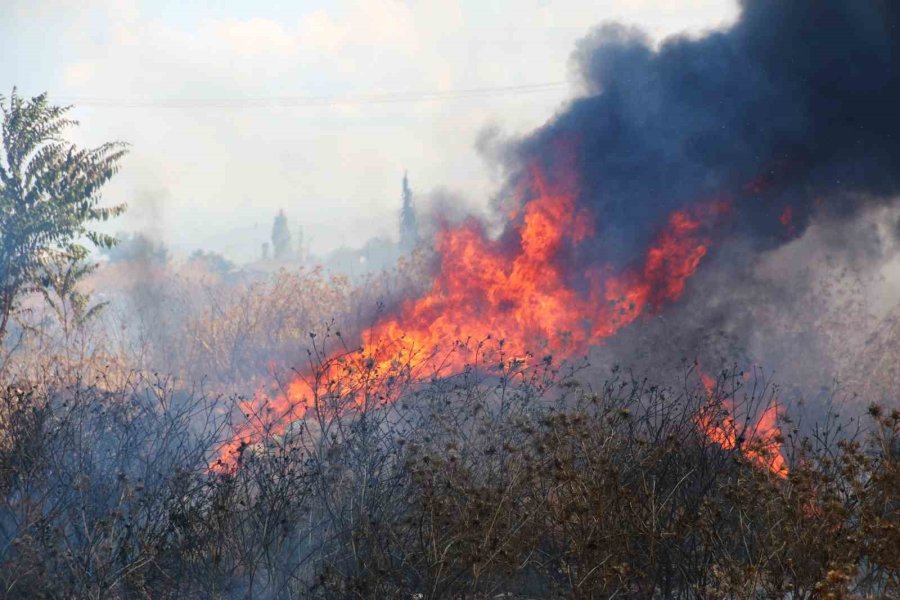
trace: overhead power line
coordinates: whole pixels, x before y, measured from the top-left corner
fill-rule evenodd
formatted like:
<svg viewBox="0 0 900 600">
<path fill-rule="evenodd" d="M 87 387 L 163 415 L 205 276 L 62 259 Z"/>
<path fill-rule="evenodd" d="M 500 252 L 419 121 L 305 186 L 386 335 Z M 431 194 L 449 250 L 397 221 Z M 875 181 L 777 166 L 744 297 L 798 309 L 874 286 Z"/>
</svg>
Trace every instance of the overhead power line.
<svg viewBox="0 0 900 600">
<path fill-rule="evenodd" d="M 500 96 L 530 94 L 561 90 L 567 86 L 566 82 L 550 82 L 546 83 L 493 87 L 473 88 L 455 90 L 415 91 L 353 95 L 292 96 L 211 98 L 113 98 L 62 96 L 53 99 L 81 107 L 148 108 L 239 108 L 304 107 L 428 102 Z"/>
</svg>

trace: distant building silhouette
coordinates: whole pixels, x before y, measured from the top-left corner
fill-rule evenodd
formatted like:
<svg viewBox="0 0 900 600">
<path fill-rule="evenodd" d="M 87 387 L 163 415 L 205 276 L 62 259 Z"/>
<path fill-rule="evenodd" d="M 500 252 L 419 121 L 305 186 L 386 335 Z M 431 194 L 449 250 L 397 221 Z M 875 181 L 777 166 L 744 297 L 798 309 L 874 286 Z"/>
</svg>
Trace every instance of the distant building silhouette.
<svg viewBox="0 0 900 600">
<path fill-rule="evenodd" d="M 402 192 L 402 206 L 400 214 L 400 247 L 402 251 L 407 252 L 415 248 L 419 242 L 419 235 L 417 217 L 413 201 L 412 192 L 410 188 L 407 173 L 404 172 Z"/>
<path fill-rule="evenodd" d="M 307 251 L 305 243 L 303 228 L 298 226 L 297 231 L 295 245 L 295 255 L 298 262 L 302 264 L 306 261 L 307 255 Z"/>
</svg>

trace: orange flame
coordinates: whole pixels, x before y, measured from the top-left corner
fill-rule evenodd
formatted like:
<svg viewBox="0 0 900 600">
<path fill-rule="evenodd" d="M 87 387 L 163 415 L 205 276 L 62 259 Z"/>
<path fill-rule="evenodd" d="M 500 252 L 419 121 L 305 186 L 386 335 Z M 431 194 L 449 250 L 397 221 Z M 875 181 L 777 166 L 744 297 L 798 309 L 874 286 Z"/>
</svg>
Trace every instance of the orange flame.
<svg viewBox="0 0 900 600">
<path fill-rule="evenodd" d="M 383 319 L 363 332 L 361 352 L 369 379 L 390 373 L 403 364 L 412 380 L 446 376 L 463 371 L 468 359 L 464 352 L 451 351 L 456 340 L 493 338 L 502 341 L 506 356 L 523 357 L 536 350 L 570 358 L 601 342 L 645 313 L 659 310 L 664 304 L 678 299 L 708 250 L 709 241 L 704 232 L 731 208 L 728 201 L 717 200 L 673 213 L 643 257 L 643 264 L 617 273 L 608 267 L 582 274 L 583 292 L 575 288 L 566 267 L 565 255 L 592 233 L 591 214 L 577 206 L 574 185 L 550 186 L 540 171 L 535 168 L 531 170 L 531 186 L 536 196 L 523 205 L 509 234 L 499 239 L 490 239 L 476 219 L 440 232 L 436 237 L 437 274 L 428 293 L 403 303 L 396 315 Z M 222 450 L 218 468 L 228 467 L 242 448 L 259 440 L 264 432 L 279 434 L 293 421 L 301 418 L 312 405 L 315 390 L 306 377 L 298 376 L 281 392 L 272 397 L 262 391 L 241 407 L 246 414 L 269 416 L 246 424 Z M 350 388 L 355 388 L 354 375 L 337 361 L 326 361 L 324 379 L 350 378 Z"/>
<path fill-rule="evenodd" d="M 787 464 L 781 451 L 782 439 L 778 421 L 780 406 L 774 399 L 758 417 L 753 425 L 748 422 L 740 423 L 735 414 L 733 402 L 727 398 L 717 400 L 716 380 L 701 371 L 700 377 L 709 401 L 698 417 L 697 424 L 708 440 L 727 450 L 738 449 L 753 464 L 783 478 L 788 474 Z"/>
</svg>

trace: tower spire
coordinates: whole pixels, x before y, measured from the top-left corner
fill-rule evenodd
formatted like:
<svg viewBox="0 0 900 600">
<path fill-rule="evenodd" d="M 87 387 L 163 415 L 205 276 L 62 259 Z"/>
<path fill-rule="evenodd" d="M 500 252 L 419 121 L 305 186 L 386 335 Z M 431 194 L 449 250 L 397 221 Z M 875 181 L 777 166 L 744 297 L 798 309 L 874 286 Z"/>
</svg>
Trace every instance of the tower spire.
<svg viewBox="0 0 900 600">
<path fill-rule="evenodd" d="M 415 248 L 419 241 L 417 217 L 413 201 L 413 197 L 408 178 L 408 172 L 404 170 L 402 186 L 402 206 L 400 214 L 400 245 L 402 250 L 409 251 Z"/>
</svg>

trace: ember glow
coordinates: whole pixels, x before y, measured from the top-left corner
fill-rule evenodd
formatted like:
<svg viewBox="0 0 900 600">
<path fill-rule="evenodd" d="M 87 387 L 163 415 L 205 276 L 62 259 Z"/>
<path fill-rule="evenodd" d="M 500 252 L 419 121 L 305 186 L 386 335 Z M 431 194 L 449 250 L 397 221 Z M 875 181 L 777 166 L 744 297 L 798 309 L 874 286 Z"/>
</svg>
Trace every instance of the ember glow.
<svg viewBox="0 0 900 600">
<path fill-rule="evenodd" d="M 534 352 L 564 359 L 580 355 L 645 314 L 652 314 L 681 296 L 687 283 L 708 251 L 712 229 L 730 211 L 730 202 L 719 198 L 673 212 L 635 265 L 617 269 L 612 266 L 594 267 L 587 272 L 572 273 L 567 259 L 583 240 L 594 234 L 591 214 L 576 205 L 577 188 L 570 184 L 551 184 L 536 166 L 529 171 L 533 197 L 525 203 L 506 235 L 493 240 L 474 218 L 457 227 L 444 229 L 436 237 L 437 273 L 427 294 L 405 301 L 396 313 L 362 332 L 361 345 L 353 360 L 357 368 L 348 367 L 348 360 L 328 359 L 323 373 L 297 375 L 284 390 L 273 394 L 261 391 L 241 408 L 250 417 L 238 436 L 223 448 L 216 468 L 230 468 L 243 448 L 258 441 L 264 432 L 279 435 L 292 422 L 303 417 L 315 401 L 317 385 L 340 379 L 345 390 L 359 390 L 364 383 L 402 371 L 412 382 L 460 373 L 473 357 L 458 349 L 460 341 L 494 339 L 507 360 L 524 360 Z"/>
</svg>

